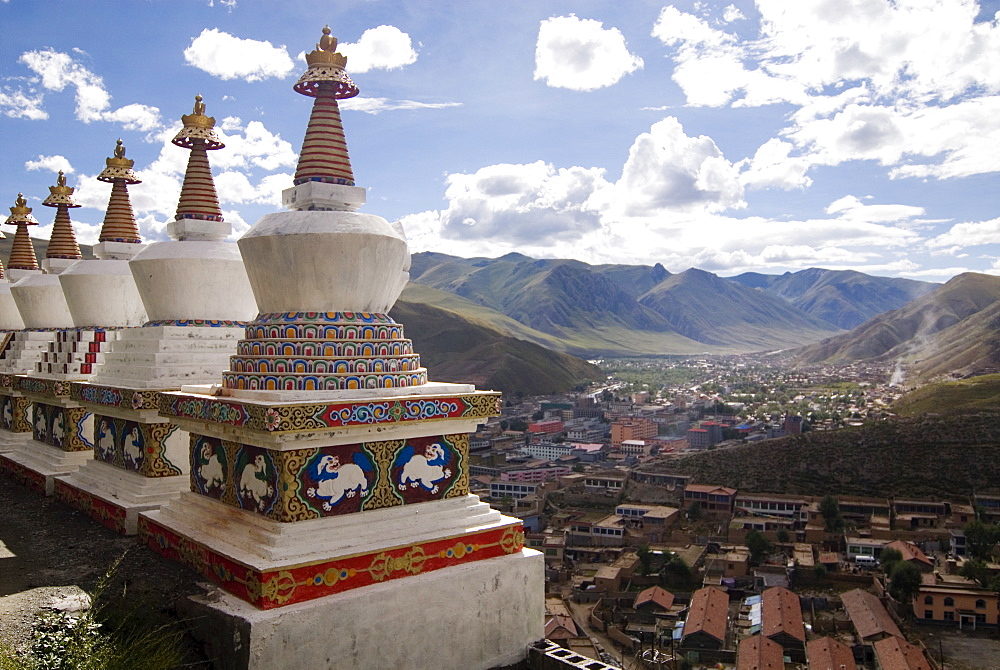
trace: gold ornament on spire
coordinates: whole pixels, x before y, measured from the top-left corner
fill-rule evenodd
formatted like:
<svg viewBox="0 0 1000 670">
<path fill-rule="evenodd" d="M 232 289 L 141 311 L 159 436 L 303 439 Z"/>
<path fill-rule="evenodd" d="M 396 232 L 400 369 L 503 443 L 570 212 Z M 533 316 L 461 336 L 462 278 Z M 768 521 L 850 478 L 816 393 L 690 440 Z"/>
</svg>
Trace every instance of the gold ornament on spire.
<svg viewBox="0 0 1000 670">
<path fill-rule="evenodd" d="M 206 107 L 200 94 L 195 96 L 195 101 L 192 114 L 182 115 L 181 119 L 184 126 L 180 132 L 172 139 L 172 143 L 183 148 L 192 148 L 200 140 L 204 149 L 209 150 L 221 149 L 225 146 L 214 129 L 216 121 L 214 117 L 210 117 L 205 114 Z"/>
<path fill-rule="evenodd" d="M 303 74 L 293 88 L 301 94 L 316 97 L 320 84 L 326 82 L 335 88 L 335 98 L 342 99 L 358 96 L 359 90 L 345 71 L 347 58 L 336 51 L 338 43 L 337 39 L 331 35 L 331 30 L 329 26 L 325 26 L 322 31 L 323 34 L 315 50 L 305 56 L 309 69 Z"/>
<path fill-rule="evenodd" d="M 141 183 L 132 169 L 134 165 L 134 160 L 125 158 L 125 149 L 121 139 L 118 139 L 115 147 L 113 157 L 106 158 L 106 167 L 100 174 L 97 179 L 103 182 L 112 183 L 117 179 L 123 179 L 128 184 L 136 184 Z"/>
<path fill-rule="evenodd" d="M 66 185 L 66 177 L 61 169 L 58 173 L 56 186 L 49 186 L 50 194 L 42 203 L 44 206 L 55 207 L 65 206 L 72 208 L 81 207 L 75 201 L 73 195 L 75 188 Z"/>
<path fill-rule="evenodd" d="M 5 222 L 7 224 L 16 225 L 20 223 L 27 225 L 38 225 L 38 221 L 31 215 L 32 208 L 28 207 L 25 199 L 22 193 L 18 193 L 14 206 L 9 208 L 11 213 Z"/>
</svg>

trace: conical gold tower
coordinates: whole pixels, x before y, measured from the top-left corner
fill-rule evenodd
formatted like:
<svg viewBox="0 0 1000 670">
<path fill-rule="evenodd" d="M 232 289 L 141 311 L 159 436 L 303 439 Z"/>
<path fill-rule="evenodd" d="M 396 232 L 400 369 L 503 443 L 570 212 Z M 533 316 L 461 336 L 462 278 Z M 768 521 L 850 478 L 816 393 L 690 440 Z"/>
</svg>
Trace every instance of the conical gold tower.
<svg viewBox="0 0 1000 670">
<path fill-rule="evenodd" d="M 336 52 L 337 40 L 330 35 L 331 29 L 326 25 L 317 48 L 305 57 L 310 68 L 300 78 L 294 87 L 298 93 L 315 98 L 294 178 L 295 186 L 310 181 L 349 185 L 355 184 L 337 100 L 356 96 L 360 92 L 345 71 L 346 57 Z"/>
<path fill-rule="evenodd" d="M 64 173 L 59 171 L 56 185 L 49 187 L 50 195 L 43 201 L 43 205 L 57 208 L 56 215 L 48 248 L 45 258 L 74 259 L 82 259 L 82 255 L 73 230 L 68 209 L 79 207 L 73 198 L 74 188 L 67 186 Z"/>
<path fill-rule="evenodd" d="M 22 193 L 18 193 L 14 206 L 10 208 L 11 213 L 4 223 L 17 226 L 8 265 L 10 270 L 40 270 L 34 250 L 28 232 L 27 225 L 38 225 L 38 221 L 31 214 L 32 208 L 28 207 Z"/>
<path fill-rule="evenodd" d="M 106 158 L 106 167 L 96 179 L 112 184 L 112 190 L 99 239 L 100 242 L 141 243 L 141 239 L 126 186 L 141 183 L 133 171 L 134 161 L 126 158 L 122 140 L 118 138 L 113 157 Z"/>
<path fill-rule="evenodd" d="M 190 153 L 175 218 L 179 220 L 184 219 L 198 219 L 212 221 L 223 221 L 211 170 L 206 151 L 220 149 L 224 146 L 214 129 L 216 119 L 205 115 L 205 106 L 200 95 L 196 95 L 192 114 L 182 116 L 183 128 L 171 141 L 177 146 L 189 149 Z"/>
</svg>

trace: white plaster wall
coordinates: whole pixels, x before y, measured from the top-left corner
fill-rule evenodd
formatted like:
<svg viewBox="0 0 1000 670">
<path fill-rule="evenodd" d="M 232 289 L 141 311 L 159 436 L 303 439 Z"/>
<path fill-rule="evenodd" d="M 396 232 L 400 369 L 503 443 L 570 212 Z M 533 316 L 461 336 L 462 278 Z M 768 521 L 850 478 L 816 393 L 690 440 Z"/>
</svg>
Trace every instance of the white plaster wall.
<svg viewBox="0 0 1000 670">
<path fill-rule="evenodd" d="M 234 243 L 205 241 L 166 241 L 148 245 L 128 263 L 150 321 L 186 319 L 231 320 L 252 320 L 258 312 L 239 250 Z"/>
<path fill-rule="evenodd" d="M 76 327 L 124 327 L 139 326 L 146 322 L 146 313 L 127 260 L 80 260 L 60 274 L 59 278 Z"/>
<path fill-rule="evenodd" d="M 74 322 L 57 275 L 43 274 L 36 274 L 22 278 L 10 287 L 16 305 L 26 328 L 74 328 Z"/>
<path fill-rule="evenodd" d="M 20 330 L 24 328 L 24 324 L 10 290 L 11 284 L 5 281 L 0 280 L 0 331 L 13 330 Z"/>
<path fill-rule="evenodd" d="M 267 313 L 306 311 L 331 312 L 335 311 L 388 312 L 408 280 L 409 252 L 403 236 L 381 217 L 355 212 L 331 211 L 275 212 L 265 216 L 238 241 L 260 312 Z"/>
<path fill-rule="evenodd" d="M 515 663 L 527 656 L 527 646 L 544 636 L 544 563 L 541 553 L 527 548 L 514 555 L 490 559 L 378 584 L 298 605 L 262 612 L 227 595 L 212 607 L 250 622 L 249 662 L 245 667 L 255 670 L 283 668 L 382 670 L 389 668 L 429 668 L 483 670 Z"/>
</svg>

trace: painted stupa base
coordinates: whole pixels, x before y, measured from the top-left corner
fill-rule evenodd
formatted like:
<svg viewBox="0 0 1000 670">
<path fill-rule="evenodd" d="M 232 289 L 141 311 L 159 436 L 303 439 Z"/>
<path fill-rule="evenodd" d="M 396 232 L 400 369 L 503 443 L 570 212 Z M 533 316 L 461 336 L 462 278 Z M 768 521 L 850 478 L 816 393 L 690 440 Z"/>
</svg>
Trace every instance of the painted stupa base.
<svg viewBox="0 0 1000 670">
<path fill-rule="evenodd" d="M 406 389 L 427 384 L 427 371 L 420 366 L 420 356 L 414 352 L 411 341 L 403 337 L 403 327 L 385 314 L 354 312 L 293 312 L 261 315 L 246 327 L 246 339 L 240 341 L 237 355 L 231 358 L 230 370 L 223 375 L 223 386 L 229 389 L 248 391 L 352 391 L 364 389 Z"/>
<path fill-rule="evenodd" d="M 53 341 L 49 343 L 47 350 L 43 352 L 34 369 L 33 376 L 67 379 L 83 379 L 90 376 L 98 364 L 103 361 L 103 351 L 107 348 L 108 344 L 116 339 L 121 331 L 117 329 L 71 329 L 57 332 Z"/>
<path fill-rule="evenodd" d="M 90 381 L 100 386 L 119 387 L 122 393 L 130 394 L 135 390 L 176 390 L 185 385 L 217 382 L 223 370 L 228 368 L 230 356 L 236 351 L 238 342 L 244 335 L 244 328 L 241 322 L 223 321 L 189 320 L 147 324 L 142 327 L 123 330 L 104 355 L 104 360 Z"/>
<path fill-rule="evenodd" d="M 57 333 L 63 329 L 53 329 L 49 330 L 24 330 L 14 333 L 12 338 L 8 342 L 5 334 L 6 345 L 0 355 L 0 373 L 13 374 L 22 374 L 34 372 L 36 366 L 41 359 L 43 354 L 49 350 L 49 345 L 55 341 Z"/>
<path fill-rule="evenodd" d="M 25 398 L 30 404 L 31 438 L 20 447 L 0 457 L 3 469 L 13 477 L 48 495 L 53 495 L 55 477 L 76 471 L 82 464 L 93 457 L 93 444 L 90 438 L 93 434 L 93 418 L 91 413 L 70 398 L 70 383 L 66 380 L 17 375 L 12 379 L 12 390 Z"/>
<path fill-rule="evenodd" d="M 526 657 L 528 646 L 544 636 L 543 556 L 534 550 L 526 549 L 504 556 L 452 566 L 444 570 L 420 571 L 416 564 L 408 564 L 415 574 L 264 612 L 225 592 L 214 592 L 185 603 L 184 616 L 200 622 L 194 635 L 236 641 L 217 662 L 219 670 L 260 670 L 278 668 L 330 668 L 382 670 L 386 668 L 457 668 L 473 670 L 513 666 Z"/>
<path fill-rule="evenodd" d="M 76 473 L 59 481 L 56 490 L 57 496 L 120 533 L 135 534 L 138 513 L 156 509 L 189 488 L 189 434 L 158 414 L 159 391 L 178 390 L 184 383 L 217 381 L 244 330 L 227 322 L 199 322 L 199 326 L 163 325 L 124 330 L 114 342 L 90 381 L 71 384 L 71 398 L 94 413 L 95 459 Z"/>
<path fill-rule="evenodd" d="M 14 376 L 7 374 L 0 374 L 0 454 L 12 451 L 25 444 L 32 437 L 31 418 L 31 402 L 21 394 L 13 390 Z"/>
</svg>

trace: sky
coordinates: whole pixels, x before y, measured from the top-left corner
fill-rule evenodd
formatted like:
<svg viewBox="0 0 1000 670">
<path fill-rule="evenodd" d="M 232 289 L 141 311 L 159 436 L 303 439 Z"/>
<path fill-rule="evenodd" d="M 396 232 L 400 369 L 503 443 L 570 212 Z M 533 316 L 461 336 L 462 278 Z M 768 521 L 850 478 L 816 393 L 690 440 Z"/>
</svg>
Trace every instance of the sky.
<svg viewBox="0 0 1000 670">
<path fill-rule="evenodd" d="M 95 180 L 120 137 L 143 183 L 129 189 L 144 240 L 162 240 L 176 206 L 188 152 L 169 143 L 200 93 L 227 147 L 209 154 L 222 207 L 236 239 L 263 215 L 280 209 L 280 193 L 290 182 L 313 100 L 291 90 L 327 23 L 362 94 L 341 104 L 356 181 L 368 190 L 365 212 L 403 223 L 412 250 L 494 258 L 514 251 L 538 258 L 574 258 L 590 263 L 661 264 L 673 273 L 696 267 L 726 276 L 748 271 L 777 274 L 816 266 L 940 282 L 966 271 L 1000 273 L 1000 0 L 767 0 L 722 2 L 405 0 L 0 0 L 0 157 L 0 205 L 7 209 L 22 190 L 42 225 L 33 235 L 47 239 L 55 211 L 39 205 L 62 168 L 82 207 L 71 211 L 80 243 L 96 243 L 111 187 Z"/>
</svg>

